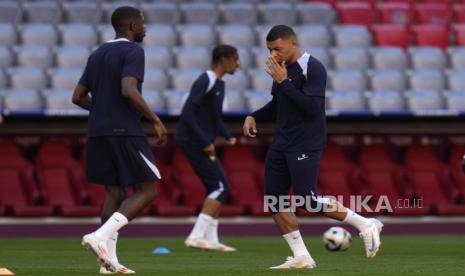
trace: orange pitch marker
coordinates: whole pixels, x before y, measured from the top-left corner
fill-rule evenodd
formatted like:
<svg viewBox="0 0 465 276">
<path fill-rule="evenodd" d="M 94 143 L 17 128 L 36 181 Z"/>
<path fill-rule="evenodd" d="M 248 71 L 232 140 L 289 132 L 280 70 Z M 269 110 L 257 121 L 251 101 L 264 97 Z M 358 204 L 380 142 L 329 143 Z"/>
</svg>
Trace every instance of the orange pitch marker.
<svg viewBox="0 0 465 276">
<path fill-rule="evenodd" d="M 14 275 L 14 273 L 6 268 L 0 268 L 0 275 Z"/>
</svg>

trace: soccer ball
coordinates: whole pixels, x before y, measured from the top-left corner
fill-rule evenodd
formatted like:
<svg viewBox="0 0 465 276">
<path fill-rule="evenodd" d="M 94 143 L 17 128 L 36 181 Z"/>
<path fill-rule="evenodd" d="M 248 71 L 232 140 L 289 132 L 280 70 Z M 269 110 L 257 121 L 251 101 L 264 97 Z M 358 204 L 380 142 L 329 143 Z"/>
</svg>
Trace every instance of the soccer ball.
<svg viewBox="0 0 465 276">
<path fill-rule="evenodd" d="M 352 237 L 350 233 L 348 231 L 341 227 L 332 227 L 326 231 L 323 235 L 323 242 L 326 249 L 330 251 L 344 251 L 348 249 L 351 245 L 352 241 Z"/>
</svg>

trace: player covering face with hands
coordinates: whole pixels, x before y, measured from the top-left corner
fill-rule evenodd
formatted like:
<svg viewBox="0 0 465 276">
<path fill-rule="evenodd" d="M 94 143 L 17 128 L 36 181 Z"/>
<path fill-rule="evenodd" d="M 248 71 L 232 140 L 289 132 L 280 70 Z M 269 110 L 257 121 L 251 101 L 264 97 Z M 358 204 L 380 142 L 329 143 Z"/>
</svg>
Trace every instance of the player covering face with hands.
<svg viewBox="0 0 465 276">
<path fill-rule="evenodd" d="M 273 141 L 267 153 L 265 164 L 265 202 L 280 202 L 279 197 L 288 197 L 291 186 L 294 195 L 303 198 L 307 201 L 305 205 L 330 218 L 349 223 L 358 229 L 363 240 L 368 258 L 375 257 L 381 244 L 380 235 L 383 225 L 379 220 L 365 218 L 346 208 L 336 201 L 325 198 L 318 197 L 316 193 L 319 165 L 326 143 L 325 94 L 326 84 L 326 71 L 321 62 L 307 53 L 301 51 L 297 45 L 297 38 L 293 30 L 289 26 L 279 25 L 271 29 L 266 38 L 270 53 L 265 66 L 265 71 L 273 78 L 272 91 L 272 100 L 263 107 L 246 117 L 243 127 L 244 136 L 255 138 L 258 132 L 256 121 L 271 121 L 275 122 Z M 306 247 L 300 234 L 296 217 L 288 207 L 275 204 L 270 207 L 274 221 L 293 252 L 293 256 L 289 258 L 282 264 L 270 269 L 315 268 L 316 264 Z M 271 198 L 276 200 L 266 201 Z"/>
</svg>

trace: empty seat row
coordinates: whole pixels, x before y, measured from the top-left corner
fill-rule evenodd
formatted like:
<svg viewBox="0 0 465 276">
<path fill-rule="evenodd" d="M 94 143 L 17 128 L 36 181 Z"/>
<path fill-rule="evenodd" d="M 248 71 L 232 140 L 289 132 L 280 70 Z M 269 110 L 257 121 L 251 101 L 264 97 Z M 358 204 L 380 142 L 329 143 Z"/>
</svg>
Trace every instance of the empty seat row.
<svg viewBox="0 0 465 276">
<path fill-rule="evenodd" d="M 250 1 L 224 3 L 220 5 L 204 2 L 189 2 L 177 4 L 170 1 L 159 2 L 139 1 L 143 3 L 132 1 L 122 1 L 104 2 L 100 5 L 99 1 L 65 1 L 62 6 L 59 1 L 24 1 L 22 5 L 19 1 L 5 0 L 0 2 L 0 22 L 36 22 L 45 23 L 76 22 L 97 24 L 101 22 L 106 23 L 110 21 L 111 13 L 118 7 L 124 5 L 136 6 L 143 11 L 146 22 L 151 23 L 175 24 L 184 23 L 216 24 L 220 23 L 231 24 L 248 24 L 253 25 L 261 23 L 266 24 L 284 24 L 293 25 L 299 22 L 306 23 L 331 24 L 335 21 L 336 15 L 335 11 L 327 4 L 320 4 L 300 3 L 296 5 L 289 0 L 285 3 L 273 2 L 256 5 Z"/>
</svg>

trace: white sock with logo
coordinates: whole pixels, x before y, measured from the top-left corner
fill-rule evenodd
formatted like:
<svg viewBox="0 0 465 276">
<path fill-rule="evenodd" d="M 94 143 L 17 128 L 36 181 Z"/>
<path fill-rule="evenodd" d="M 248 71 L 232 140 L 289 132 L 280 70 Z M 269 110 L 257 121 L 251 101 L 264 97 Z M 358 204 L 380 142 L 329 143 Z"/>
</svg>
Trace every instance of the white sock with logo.
<svg viewBox="0 0 465 276">
<path fill-rule="evenodd" d="M 115 232 L 107 241 L 107 247 L 109 258 L 112 262 L 117 263 L 119 263 L 118 260 L 116 251 L 118 235 L 118 232 Z"/>
<path fill-rule="evenodd" d="M 370 220 L 356 213 L 351 210 L 347 209 L 347 215 L 343 222 L 345 222 L 355 227 L 360 231 L 362 231 L 372 224 L 371 223 Z"/>
<path fill-rule="evenodd" d="M 103 239 L 107 240 L 116 232 L 127 224 L 128 224 L 128 219 L 122 214 L 118 212 L 115 212 L 95 233 L 97 237 Z"/>
<path fill-rule="evenodd" d="M 310 256 L 310 254 L 307 249 L 305 245 L 299 230 L 297 230 L 283 235 L 284 238 L 287 242 L 293 253 L 294 257 L 306 256 Z"/>
<path fill-rule="evenodd" d="M 208 224 L 206 232 L 206 240 L 214 244 L 218 244 L 219 243 L 218 232 L 218 228 L 219 220 L 217 219 L 212 219 L 210 223 Z"/>
<path fill-rule="evenodd" d="M 198 238 L 204 239 L 205 237 L 207 228 L 213 219 L 212 217 L 203 213 L 200 213 L 192 230 L 188 238 L 191 239 L 200 239 Z"/>
</svg>

